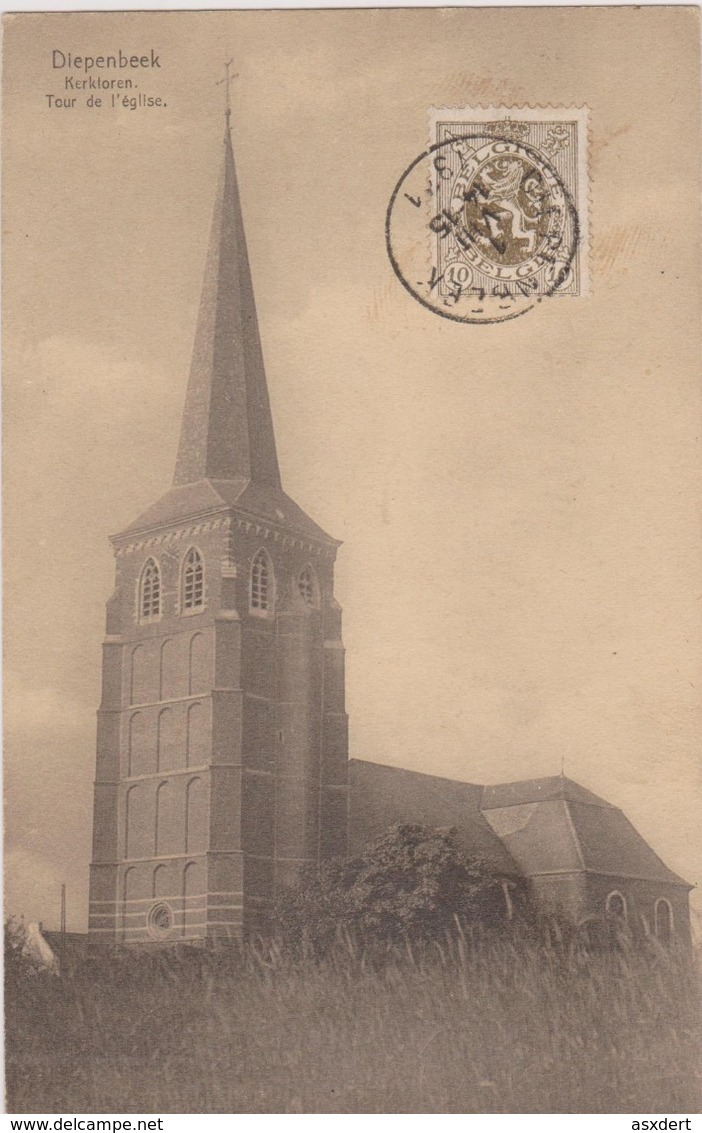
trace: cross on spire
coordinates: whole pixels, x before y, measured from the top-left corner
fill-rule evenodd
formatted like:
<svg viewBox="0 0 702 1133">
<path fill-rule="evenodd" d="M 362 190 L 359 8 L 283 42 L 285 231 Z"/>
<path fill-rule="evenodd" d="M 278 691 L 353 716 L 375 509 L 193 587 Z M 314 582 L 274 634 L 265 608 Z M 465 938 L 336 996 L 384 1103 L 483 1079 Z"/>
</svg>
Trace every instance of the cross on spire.
<svg viewBox="0 0 702 1133">
<path fill-rule="evenodd" d="M 231 116 L 230 93 L 230 87 L 234 79 L 238 77 L 238 73 L 230 74 L 230 69 L 233 64 L 233 60 L 231 59 L 225 62 L 224 66 L 225 70 L 225 76 L 221 79 L 217 81 L 215 85 L 224 85 L 225 101 L 225 118 L 228 124 Z"/>
</svg>

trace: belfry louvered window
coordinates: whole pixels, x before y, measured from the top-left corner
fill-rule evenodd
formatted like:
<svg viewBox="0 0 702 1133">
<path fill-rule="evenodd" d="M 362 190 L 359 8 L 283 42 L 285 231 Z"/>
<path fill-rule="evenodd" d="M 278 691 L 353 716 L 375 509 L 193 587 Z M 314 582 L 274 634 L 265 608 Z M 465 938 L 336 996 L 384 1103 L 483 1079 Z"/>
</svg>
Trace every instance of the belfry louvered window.
<svg viewBox="0 0 702 1133">
<path fill-rule="evenodd" d="M 161 583 L 159 567 L 153 559 L 149 559 L 143 569 L 140 581 L 139 606 L 139 615 L 141 620 L 149 620 L 159 617 L 161 612 Z"/>
<path fill-rule="evenodd" d="M 182 603 L 184 610 L 196 610 L 204 607 L 204 569 L 201 555 L 195 548 L 191 548 L 185 557 L 183 570 L 182 591 L 183 598 Z"/>
<path fill-rule="evenodd" d="M 306 605 L 312 608 L 317 608 L 319 604 L 319 590 L 316 576 L 312 567 L 308 565 L 303 568 L 298 579 L 298 587 L 300 595 Z"/>
<path fill-rule="evenodd" d="M 655 934 L 662 943 L 667 944 L 671 942 L 673 930 L 673 913 L 671 904 L 667 899 L 661 898 L 655 902 L 654 915 L 654 928 Z"/>
<path fill-rule="evenodd" d="M 267 611 L 272 608 L 273 592 L 273 585 L 272 570 L 268 556 L 264 550 L 260 550 L 253 559 L 251 571 L 251 579 L 250 602 L 252 610 Z"/>
</svg>

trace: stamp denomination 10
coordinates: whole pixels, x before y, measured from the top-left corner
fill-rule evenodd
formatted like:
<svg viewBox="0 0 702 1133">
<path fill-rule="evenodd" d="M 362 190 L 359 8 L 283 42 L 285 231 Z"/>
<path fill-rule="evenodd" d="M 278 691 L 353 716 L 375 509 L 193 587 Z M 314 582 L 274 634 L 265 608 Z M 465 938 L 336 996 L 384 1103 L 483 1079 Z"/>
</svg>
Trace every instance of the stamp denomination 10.
<svg viewBox="0 0 702 1133">
<path fill-rule="evenodd" d="M 406 169 L 393 191 L 386 218 L 387 249 L 394 270 L 405 288 L 424 306 L 454 321 L 482 323 L 507 321 L 527 312 L 550 296 L 580 296 L 585 290 L 586 253 L 583 249 L 583 225 L 576 200 L 583 177 L 582 160 L 577 131 L 578 121 L 566 123 L 540 117 L 528 123 L 507 117 L 491 121 L 462 121 L 457 111 L 448 120 L 434 122 L 437 140 Z"/>
</svg>

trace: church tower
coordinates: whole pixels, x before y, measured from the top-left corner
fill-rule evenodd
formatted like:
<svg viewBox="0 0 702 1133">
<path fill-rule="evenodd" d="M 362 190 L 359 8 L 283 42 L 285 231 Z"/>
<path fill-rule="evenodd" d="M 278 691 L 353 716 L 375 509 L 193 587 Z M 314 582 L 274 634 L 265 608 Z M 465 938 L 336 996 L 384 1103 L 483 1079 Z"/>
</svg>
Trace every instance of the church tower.
<svg viewBox="0 0 702 1133">
<path fill-rule="evenodd" d="M 303 866 L 347 851 L 347 742 L 341 612 L 333 594 L 333 571 L 338 542 L 324 533 L 282 490 L 227 115 L 223 154 L 174 479 L 171 490 L 112 541 L 116 558 L 116 588 L 108 603 L 98 727 L 89 931 L 97 942 L 172 942 L 237 936 L 264 928 L 275 891 L 294 882 Z"/>
</svg>

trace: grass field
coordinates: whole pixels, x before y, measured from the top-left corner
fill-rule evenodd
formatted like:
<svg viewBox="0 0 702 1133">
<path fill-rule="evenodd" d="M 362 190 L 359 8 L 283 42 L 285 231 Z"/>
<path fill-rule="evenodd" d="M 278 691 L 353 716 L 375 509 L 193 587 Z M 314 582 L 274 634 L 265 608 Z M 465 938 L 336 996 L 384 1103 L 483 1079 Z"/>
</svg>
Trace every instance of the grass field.
<svg viewBox="0 0 702 1133">
<path fill-rule="evenodd" d="M 76 964 L 62 979 L 8 964 L 6 1001 L 8 1110 L 22 1112 L 444 1113 L 499 1112 L 699 1112 L 699 1053 L 702 1046 L 698 982 L 690 962 L 659 951 L 643 955 L 627 949 L 592 953 L 547 937 L 540 941 L 499 940 L 477 945 L 460 937 L 415 956 L 409 948 L 372 964 L 347 940 L 325 961 L 287 959 L 278 953 L 122 953 Z"/>
</svg>

